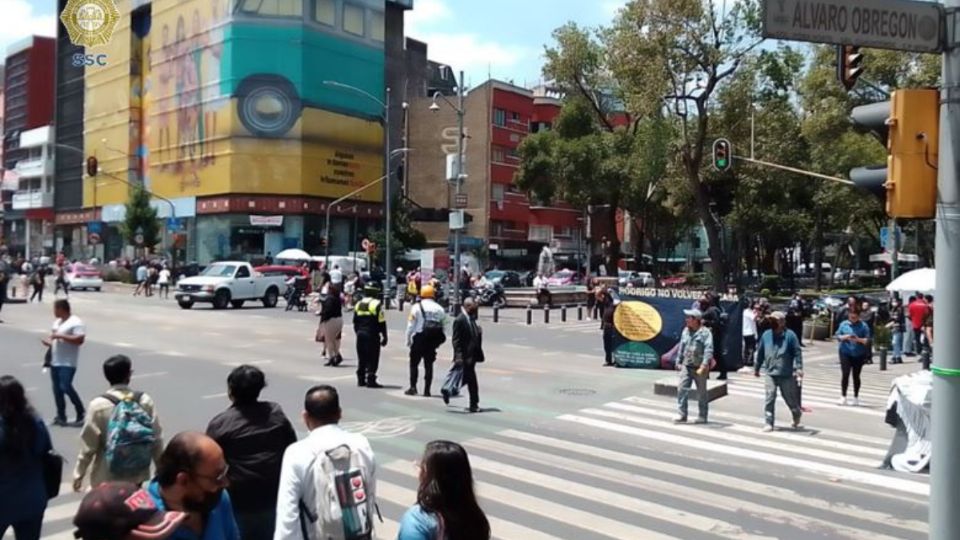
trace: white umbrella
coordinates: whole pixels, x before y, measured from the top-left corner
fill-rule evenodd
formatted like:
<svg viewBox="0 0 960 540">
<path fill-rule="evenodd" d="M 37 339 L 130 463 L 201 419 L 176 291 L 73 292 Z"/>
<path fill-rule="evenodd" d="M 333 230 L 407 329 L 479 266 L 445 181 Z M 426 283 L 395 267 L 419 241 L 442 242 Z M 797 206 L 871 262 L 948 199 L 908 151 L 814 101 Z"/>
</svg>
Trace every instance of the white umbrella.
<svg viewBox="0 0 960 540">
<path fill-rule="evenodd" d="M 887 291 L 906 292 L 910 293 L 914 292 L 927 293 L 931 293 L 935 291 L 935 270 L 930 268 L 924 268 L 908 272 L 902 275 L 889 284 L 886 288 Z"/>
<path fill-rule="evenodd" d="M 278 253 L 275 257 L 276 260 L 301 261 L 308 261 L 312 258 L 308 253 L 300 249 L 287 249 Z"/>
</svg>

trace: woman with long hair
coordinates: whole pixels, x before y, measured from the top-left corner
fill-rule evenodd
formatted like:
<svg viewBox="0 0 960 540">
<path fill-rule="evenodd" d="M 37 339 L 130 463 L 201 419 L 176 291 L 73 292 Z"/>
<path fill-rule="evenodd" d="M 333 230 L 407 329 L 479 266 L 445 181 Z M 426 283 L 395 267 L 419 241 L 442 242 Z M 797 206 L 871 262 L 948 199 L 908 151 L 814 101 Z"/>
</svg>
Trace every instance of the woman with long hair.
<svg viewBox="0 0 960 540">
<path fill-rule="evenodd" d="M 398 540 L 489 540 L 491 536 L 490 525 L 475 496 L 473 485 L 472 471 L 467 453 L 461 445 L 453 442 L 438 440 L 427 444 L 420 466 L 419 486 L 416 505 L 407 511 L 401 522 Z"/>
<path fill-rule="evenodd" d="M 8 528 L 12 527 L 17 540 L 39 540 L 43 518 L 48 501 L 43 474 L 42 459 L 52 448 L 49 434 L 43 422 L 34 411 L 27 401 L 24 388 L 16 378 L 7 375 L 0 377 L 0 500 L 4 501 L 0 506 L 0 540 L 4 537 Z"/>
</svg>

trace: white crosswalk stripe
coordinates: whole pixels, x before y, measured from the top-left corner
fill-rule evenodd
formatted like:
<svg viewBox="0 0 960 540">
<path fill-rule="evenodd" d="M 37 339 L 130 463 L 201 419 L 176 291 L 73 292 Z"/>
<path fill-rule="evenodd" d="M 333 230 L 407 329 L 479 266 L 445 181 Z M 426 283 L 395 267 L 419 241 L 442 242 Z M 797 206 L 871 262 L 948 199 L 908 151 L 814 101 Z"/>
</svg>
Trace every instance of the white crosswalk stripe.
<svg viewBox="0 0 960 540">
<path fill-rule="evenodd" d="M 747 540 L 774 538 L 803 538 L 888 540 L 926 537 L 929 525 L 917 513 L 898 515 L 898 505 L 925 505 L 930 485 L 920 477 L 890 474 L 874 469 L 884 457 L 888 440 L 828 429 L 761 433 L 762 415 L 753 416 L 711 410 L 711 426 L 673 425 L 674 403 L 670 400 L 636 396 L 589 407 L 562 416 L 543 428 L 512 428 L 462 441 L 470 454 L 479 497 L 491 523 L 493 538 L 500 540 L 557 540 L 569 538 L 652 539 L 720 538 Z M 377 539 L 396 539 L 403 512 L 417 500 L 418 471 L 409 460 L 390 459 L 379 468 L 377 490 L 384 521 L 376 523 Z M 53 501 L 46 514 L 47 539 L 66 540 L 71 537 L 69 524 L 80 497 L 69 493 Z M 607 447 L 595 441 L 598 433 L 618 442 L 616 447 Z M 854 503 L 836 501 L 829 494 L 849 493 Z M 790 415 L 779 406 L 781 419 Z"/>
</svg>

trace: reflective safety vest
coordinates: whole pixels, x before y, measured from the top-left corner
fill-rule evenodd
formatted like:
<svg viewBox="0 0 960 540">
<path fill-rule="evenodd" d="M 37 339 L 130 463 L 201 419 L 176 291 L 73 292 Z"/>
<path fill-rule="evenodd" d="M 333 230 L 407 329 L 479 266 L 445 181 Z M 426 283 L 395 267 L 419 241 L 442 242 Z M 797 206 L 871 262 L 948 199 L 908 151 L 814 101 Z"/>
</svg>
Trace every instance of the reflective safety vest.
<svg viewBox="0 0 960 540">
<path fill-rule="evenodd" d="M 358 303 L 355 307 L 354 328 L 356 333 L 377 334 L 380 332 L 380 325 L 385 322 L 385 316 L 382 309 L 380 300 L 372 298 L 365 298 Z"/>
</svg>

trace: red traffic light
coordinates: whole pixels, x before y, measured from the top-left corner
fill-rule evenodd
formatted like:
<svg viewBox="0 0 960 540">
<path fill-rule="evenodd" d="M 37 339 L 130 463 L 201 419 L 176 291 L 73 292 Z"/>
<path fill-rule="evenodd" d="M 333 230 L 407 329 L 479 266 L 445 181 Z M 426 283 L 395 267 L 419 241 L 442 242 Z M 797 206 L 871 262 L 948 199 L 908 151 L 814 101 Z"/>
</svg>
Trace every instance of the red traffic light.
<svg viewBox="0 0 960 540">
<path fill-rule="evenodd" d="M 96 176 L 98 172 L 98 162 L 97 157 L 91 156 L 86 159 L 86 171 L 88 176 Z"/>
</svg>

